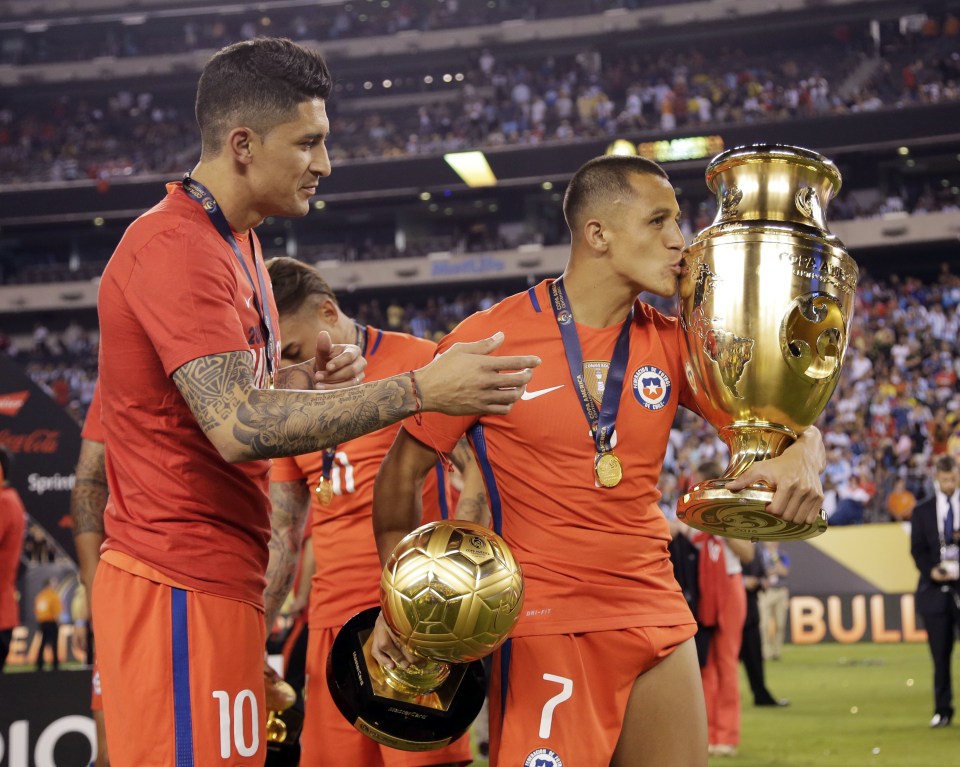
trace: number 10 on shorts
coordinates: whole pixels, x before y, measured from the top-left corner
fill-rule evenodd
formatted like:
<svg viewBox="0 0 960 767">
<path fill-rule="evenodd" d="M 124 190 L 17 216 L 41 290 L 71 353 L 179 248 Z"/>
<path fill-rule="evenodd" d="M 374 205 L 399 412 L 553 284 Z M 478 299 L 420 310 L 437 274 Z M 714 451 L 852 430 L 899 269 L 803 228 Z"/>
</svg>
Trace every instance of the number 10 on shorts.
<svg viewBox="0 0 960 767">
<path fill-rule="evenodd" d="M 243 689 L 236 697 L 231 708 L 229 693 L 222 690 L 213 691 L 212 696 L 219 702 L 220 726 L 220 756 L 226 760 L 232 756 L 231 740 L 240 758 L 254 756 L 259 747 L 258 712 L 256 697 L 251 689 Z M 245 736 L 245 729 L 251 734 L 249 744 Z M 245 727 L 245 719 L 249 725 Z"/>
</svg>

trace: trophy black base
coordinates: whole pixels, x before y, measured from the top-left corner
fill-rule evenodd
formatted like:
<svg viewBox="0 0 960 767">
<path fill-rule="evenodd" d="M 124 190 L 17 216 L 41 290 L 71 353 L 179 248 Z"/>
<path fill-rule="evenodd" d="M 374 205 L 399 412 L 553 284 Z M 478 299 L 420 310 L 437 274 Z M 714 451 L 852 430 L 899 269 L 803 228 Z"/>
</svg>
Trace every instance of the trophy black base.
<svg viewBox="0 0 960 767">
<path fill-rule="evenodd" d="M 354 615 L 338 633 L 327 659 L 326 676 L 331 695 L 342 714 L 360 732 L 379 743 L 404 751 L 428 751 L 444 747 L 465 733 L 481 710 L 486 691 L 485 675 L 481 661 L 451 665 L 450 676 L 436 690 L 424 695 L 413 696 L 402 694 L 389 686 L 379 665 L 370 655 L 369 640 L 380 608 L 371 608 Z"/>
<path fill-rule="evenodd" d="M 773 491 L 763 487 L 751 486 L 737 492 L 725 490 L 725 480 L 712 480 L 696 485 L 678 501 L 677 518 L 696 529 L 715 535 L 754 541 L 777 540 L 802 540 L 816 537 L 827 530 L 827 520 L 822 509 L 818 518 L 812 523 L 799 524 L 783 520 L 767 511 L 766 507 L 773 499 Z"/>
</svg>

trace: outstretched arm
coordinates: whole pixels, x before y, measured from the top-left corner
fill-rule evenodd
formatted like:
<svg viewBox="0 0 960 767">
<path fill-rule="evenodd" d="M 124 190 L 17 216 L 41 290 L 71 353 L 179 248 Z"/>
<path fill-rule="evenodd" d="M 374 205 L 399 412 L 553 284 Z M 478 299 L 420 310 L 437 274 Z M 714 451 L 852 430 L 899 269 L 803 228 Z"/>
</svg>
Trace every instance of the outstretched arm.
<svg viewBox="0 0 960 767">
<path fill-rule="evenodd" d="M 540 358 L 532 356 L 493 357 L 491 353 L 502 344 L 502 333 L 493 338 L 469 344 L 456 344 L 415 373 L 416 390 L 413 377 L 405 374 L 348 388 L 329 391 L 261 390 L 253 385 L 252 357 L 244 351 L 212 355 L 191 361 L 174 372 L 173 379 L 202 429 L 227 462 L 233 463 L 314 452 L 390 425 L 422 409 L 454 414 L 507 413 L 521 394 Z"/>
<path fill-rule="evenodd" d="M 294 581 L 296 567 L 301 550 L 304 526 L 309 514 L 310 502 L 310 490 L 305 480 L 283 482 L 270 482 L 270 496 L 272 505 L 271 518 L 271 537 L 269 545 L 269 558 L 266 575 L 267 584 L 264 592 L 265 610 L 265 624 L 268 634 L 273 629 L 277 617 Z"/>
</svg>

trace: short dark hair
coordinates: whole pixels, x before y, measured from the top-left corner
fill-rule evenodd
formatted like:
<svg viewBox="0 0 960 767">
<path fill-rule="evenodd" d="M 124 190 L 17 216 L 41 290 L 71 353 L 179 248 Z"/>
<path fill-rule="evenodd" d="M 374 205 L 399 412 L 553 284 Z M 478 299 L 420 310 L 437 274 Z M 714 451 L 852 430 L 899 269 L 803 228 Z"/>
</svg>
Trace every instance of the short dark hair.
<svg viewBox="0 0 960 767">
<path fill-rule="evenodd" d="M 944 473 L 948 473 L 954 471 L 957 467 L 957 460 L 951 455 L 942 455 L 937 460 L 935 464 L 936 471 Z"/>
<path fill-rule="evenodd" d="M 272 283 L 275 302 L 280 315 L 295 314 L 311 296 L 326 296 L 337 302 L 335 294 L 316 268 L 296 259 L 288 257 L 276 257 L 265 262 Z"/>
<path fill-rule="evenodd" d="M 246 125 L 262 136 L 277 124 L 291 120 L 300 104 L 314 98 L 326 100 L 332 91 L 332 78 L 325 60 L 317 53 L 284 38 L 258 38 L 226 46 L 215 54 L 206 64 L 199 79 L 195 106 L 196 118 L 200 128 L 204 155 L 214 155 L 222 151 L 225 132 L 237 125 Z"/>
<path fill-rule="evenodd" d="M 583 214 L 587 206 L 615 196 L 632 194 L 631 176 L 638 174 L 650 174 L 669 180 L 667 173 L 656 163 L 643 157 L 633 156 L 607 155 L 594 158 L 583 165 L 573 176 L 567 187 L 563 202 L 563 211 L 566 222 L 572 233 L 579 228 Z"/>
</svg>

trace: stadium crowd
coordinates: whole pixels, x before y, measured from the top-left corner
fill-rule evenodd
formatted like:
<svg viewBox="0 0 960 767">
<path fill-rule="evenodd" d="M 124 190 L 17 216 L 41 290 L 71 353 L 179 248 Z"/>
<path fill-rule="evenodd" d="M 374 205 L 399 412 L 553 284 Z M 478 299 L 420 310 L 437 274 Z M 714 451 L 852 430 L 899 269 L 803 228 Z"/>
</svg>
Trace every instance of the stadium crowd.
<svg viewBox="0 0 960 767">
<path fill-rule="evenodd" d="M 502 62 L 488 49 L 464 64 L 464 72 L 430 73 L 428 60 L 419 75 L 374 81 L 343 79 L 330 105 L 332 126 L 329 150 L 332 161 L 435 154 L 467 148 L 526 145 L 626 135 L 665 135 L 675 130 L 850 113 L 960 100 L 960 19 L 950 14 L 921 34 L 897 33 L 879 47 L 863 28 L 836 27 L 831 42 L 782 41 L 783 48 L 748 52 L 735 48 L 705 52 L 694 44 L 660 52 L 587 50 L 575 55 L 542 56 L 530 51 L 524 59 Z M 151 173 L 179 174 L 196 158 L 200 147 L 182 138 L 193 133 L 192 101 L 187 90 L 174 88 L 154 91 L 120 90 L 112 93 L 0 99 L 0 178 L 6 184 L 93 178 L 106 185 L 112 177 Z M 389 94 L 405 87 L 424 92 L 395 102 L 377 100 L 375 110 L 364 105 L 364 96 Z"/>
<path fill-rule="evenodd" d="M 927 283 L 918 278 L 861 274 L 850 341 L 838 387 L 818 422 L 830 453 L 825 477 L 826 509 L 834 525 L 908 519 L 913 506 L 930 492 L 927 481 L 934 460 L 947 452 L 960 459 L 960 276 L 944 264 L 938 279 Z M 0 348 L 23 365 L 33 379 L 80 421 L 90 401 L 96 374 L 97 332 L 73 322 L 59 333 L 38 323 L 31 338 L 16 340 L 0 335 Z M 438 340 L 471 313 L 488 308 L 505 296 L 501 291 L 478 290 L 447 296 L 439 294 L 417 303 L 394 298 L 354 300 L 346 295 L 342 302 L 347 312 L 359 322 Z M 695 468 L 710 461 L 726 462 L 727 449 L 703 420 L 681 408 L 669 447 L 660 486 L 664 510 L 674 509 L 677 497 L 690 486 Z M 674 309 L 670 301 L 655 301 L 658 308 L 670 314 Z"/>
</svg>

